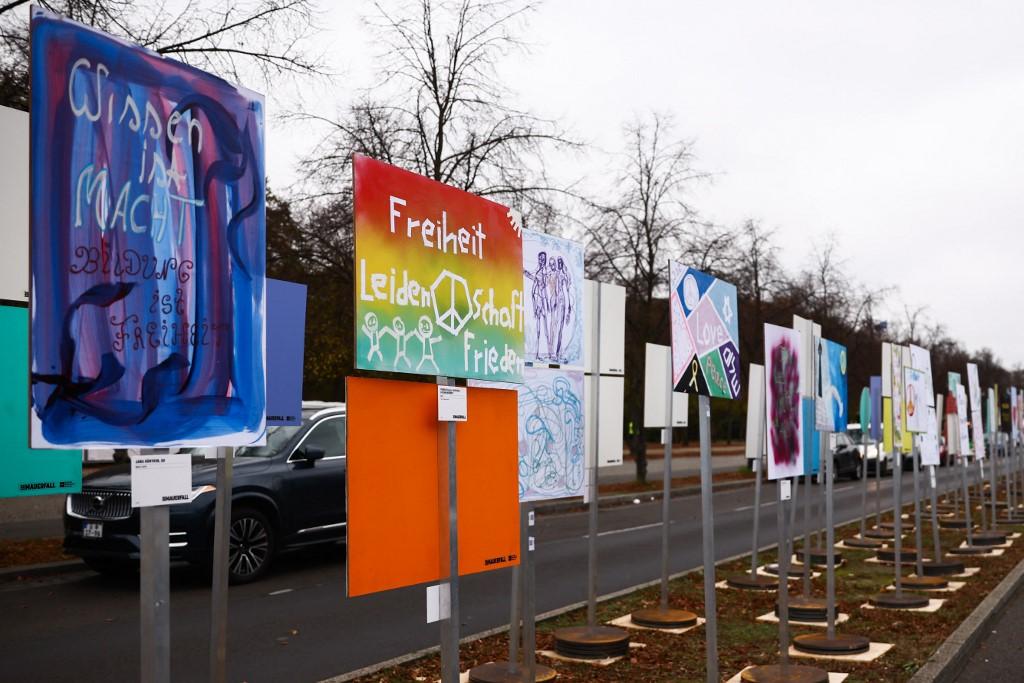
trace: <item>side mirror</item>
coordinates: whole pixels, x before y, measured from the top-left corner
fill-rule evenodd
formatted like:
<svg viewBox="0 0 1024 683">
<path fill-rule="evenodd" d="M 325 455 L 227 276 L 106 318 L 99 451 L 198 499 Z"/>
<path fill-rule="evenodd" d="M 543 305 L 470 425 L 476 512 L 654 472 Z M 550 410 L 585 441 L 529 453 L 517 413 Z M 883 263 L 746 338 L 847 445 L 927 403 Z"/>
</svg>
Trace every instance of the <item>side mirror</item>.
<svg viewBox="0 0 1024 683">
<path fill-rule="evenodd" d="M 314 446 L 307 446 L 302 449 L 301 456 L 307 461 L 312 463 L 325 457 L 325 451 L 323 448 Z"/>
</svg>

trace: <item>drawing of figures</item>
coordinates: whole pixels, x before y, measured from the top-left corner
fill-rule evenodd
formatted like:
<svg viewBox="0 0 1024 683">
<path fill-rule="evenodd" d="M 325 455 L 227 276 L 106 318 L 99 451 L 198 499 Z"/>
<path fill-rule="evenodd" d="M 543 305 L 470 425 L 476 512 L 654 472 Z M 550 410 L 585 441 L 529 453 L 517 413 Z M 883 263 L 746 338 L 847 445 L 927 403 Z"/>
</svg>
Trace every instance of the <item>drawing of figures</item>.
<svg viewBox="0 0 1024 683">
<path fill-rule="evenodd" d="M 370 348 L 367 357 L 367 361 L 371 362 L 375 354 L 382 363 L 383 359 L 380 348 L 380 340 L 381 332 L 376 314 L 372 312 L 368 312 L 365 316 L 363 325 L 361 327 L 362 332 L 370 339 Z"/>
<path fill-rule="evenodd" d="M 393 364 L 393 368 L 397 369 L 401 361 L 404 361 L 406 367 L 411 369 L 411 363 L 407 356 L 407 341 L 410 335 L 406 333 L 404 322 L 400 317 L 394 316 L 391 327 L 384 327 L 380 332 L 380 337 L 387 335 L 395 339 L 396 344 Z"/>
<path fill-rule="evenodd" d="M 536 331 L 535 340 L 533 345 L 536 350 L 537 358 L 541 357 L 540 352 L 540 337 L 543 329 L 545 337 L 545 342 L 550 354 L 550 333 L 548 319 L 548 273 L 547 256 L 546 252 L 542 251 L 537 254 L 537 269 L 533 272 L 524 270 L 525 277 L 532 281 L 531 294 L 532 310 Z"/>
<path fill-rule="evenodd" d="M 424 315 L 419 318 L 416 329 L 407 336 L 414 336 L 420 340 L 422 346 L 421 359 L 416 369 L 418 373 L 426 362 L 433 366 L 435 373 L 439 373 L 439 369 L 434 357 L 434 352 L 433 347 L 435 343 L 442 341 L 441 336 L 433 337 L 433 323 L 430 318 Z"/>
<path fill-rule="evenodd" d="M 572 312 L 572 280 L 562 257 L 558 256 L 553 262 L 553 267 L 549 268 L 549 285 L 551 289 L 548 301 L 549 308 L 548 319 L 550 325 L 548 354 L 551 359 L 557 361 L 562 358 L 562 349 L 563 335 Z M 553 353 L 550 347 L 552 340 L 556 344 Z"/>
</svg>

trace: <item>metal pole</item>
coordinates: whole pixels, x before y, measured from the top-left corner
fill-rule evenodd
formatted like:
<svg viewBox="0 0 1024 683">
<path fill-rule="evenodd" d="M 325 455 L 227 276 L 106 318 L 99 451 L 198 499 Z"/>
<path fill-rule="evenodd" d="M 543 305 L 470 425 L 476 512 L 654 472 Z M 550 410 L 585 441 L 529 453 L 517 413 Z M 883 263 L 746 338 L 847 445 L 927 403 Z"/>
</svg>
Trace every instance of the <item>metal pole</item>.
<svg viewBox="0 0 1024 683">
<path fill-rule="evenodd" d="M 219 447 L 217 453 L 216 491 L 212 569 L 211 614 L 209 662 L 210 668 L 210 679 L 212 683 L 223 683 L 226 679 L 226 660 L 230 532 L 232 499 L 233 447 Z"/>
<path fill-rule="evenodd" d="M 989 476 L 990 483 L 991 505 L 991 528 L 995 529 L 997 522 L 997 497 L 998 475 L 997 471 L 998 463 L 998 455 L 995 446 L 996 432 L 992 432 L 990 437 L 992 445 L 990 456 L 991 464 Z"/>
<path fill-rule="evenodd" d="M 662 545 L 660 606 L 662 610 L 667 610 L 669 602 L 669 548 L 670 540 L 669 536 L 671 515 L 670 508 L 671 479 L 672 475 L 672 438 L 673 434 L 672 419 L 673 388 L 672 383 L 672 362 L 668 363 L 668 377 L 665 401 L 666 418 L 663 476 L 662 525 L 661 541 Z"/>
<path fill-rule="evenodd" d="M 922 523 L 920 509 L 919 466 L 919 448 L 915 436 L 914 445 L 911 452 L 914 484 L 914 515 L 916 550 L 916 575 L 919 577 L 923 576 L 923 556 Z"/>
<path fill-rule="evenodd" d="M 882 476 L 881 472 L 883 463 L 884 455 L 881 442 L 873 441 L 876 448 L 877 459 L 876 460 L 876 522 L 875 527 L 880 529 L 881 521 L 881 490 Z"/>
<path fill-rule="evenodd" d="M 519 658 L 522 596 L 525 591 L 523 568 L 527 560 L 527 552 L 529 531 L 525 503 L 520 503 L 520 563 L 512 567 L 512 574 L 509 641 L 508 654 L 508 674 L 517 674 L 519 670 Z M 524 638 L 524 652 L 526 646 Z"/>
<path fill-rule="evenodd" d="M 833 472 L 834 464 L 830 452 L 827 456 L 824 452 L 827 447 L 829 432 L 821 432 L 825 477 L 826 539 L 826 559 L 827 573 L 826 580 L 827 602 L 827 637 L 832 640 L 835 636 L 835 559 L 833 517 Z"/>
<path fill-rule="evenodd" d="M 810 598 L 811 567 L 810 548 L 811 543 L 810 522 L 811 491 L 809 487 L 811 484 L 810 475 L 805 473 L 803 476 L 803 491 L 804 501 L 803 510 L 804 514 L 803 527 L 803 598 Z"/>
<path fill-rule="evenodd" d="M 866 527 L 867 510 L 866 505 L 868 482 L 867 455 L 867 439 L 864 438 L 865 449 L 862 461 L 862 511 L 860 522 L 860 538 L 864 538 Z"/>
<path fill-rule="evenodd" d="M 779 478 L 777 488 L 777 496 L 778 553 L 779 585 L 778 593 L 779 615 L 779 634 L 780 656 L 784 674 L 788 669 L 789 662 L 788 647 L 789 643 L 788 620 L 788 608 L 789 584 L 787 575 L 789 568 L 789 546 L 784 509 L 783 490 L 785 480 Z M 795 491 L 798 478 L 794 478 L 792 483 L 791 490 Z"/>
<path fill-rule="evenodd" d="M 929 466 L 930 480 L 931 520 L 933 539 L 933 546 L 935 562 L 941 562 L 942 558 L 940 531 L 938 520 L 937 506 L 938 502 L 936 472 L 936 468 L 933 464 Z M 918 552 L 922 552 L 921 547 Z"/>
<path fill-rule="evenodd" d="M 598 474 L 599 452 L 599 421 L 600 405 L 599 401 L 600 359 L 600 317 L 601 284 L 596 284 L 593 305 L 594 325 L 592 335 L 592 354 L 594 362 L 591 386 L 591 395 L 593 424 L 589 426 L 591 430 L 592 457 L 591 468 L 589 475 L 589 484 L 590 504 L 588 514 L 588 580 L 587 625 L 592 628 L 597 626 L 596 610 L 597 594 L 597 544 L 598 522 Z"/>
<path fill-rule="evenodd" d="M 986 498 L 984 490 L 984 467 L 982 459 L 975 457 L 977 465 L 975 469 L 977 480 L 978 496 L 980 500 L 981 528 L 985 531 L 989 530 L 986 508 Z"/>
<path fill-rule="evenodd" d="M 536 680 L 536 635 L 535 631 L 536 615 L 535 567 L 534 555 L 533 518 L 532 503 L 525 503 L 527 522 L 527 539 L 526 550 L 521 559 L 525 566 L 522 571 L 524 585 L 523 592 L 524 611 L 523 618 L 523 655 L 525 680 L 531 683 Z"/>
<path fill-rule="evenodd" d="M 973 546 L 973 537 L 971 513 L 971 505 L 967 474 L 967 456 L 961 453 L 959 456 L 960 460 L 960 464 L 963 499 L 964 499 L 965 519 L 967 535 L 967 546 Z"/>
<path fill-rule="evenodd" d="M 459 567 L 458 560 L 456 422 L 439 423 L 438 473 L 439 477 L 440 552 L 441 560 L 440 572 L 442 594 L 447 587 L 448 612 L 442 611 L 440 621 L 440 646 L 442 683 L 458 683 L 460 675 L 459 666 Z M 439 384 L 453 385 L 454 382 L 441 375 L 438 379 Z"/>
<path fill-rule="evenodd" d="M 704 571 L 705 617 L 707 674 L 706 678 L 709 683 L 719 683 L 715 578 L 714 534 L 710 420 L 710 398 L 700 394 L 698 407 L 700 446 L 702 526 Z"/>
<path fill-rule="evenodd" d="M 141 672 L 140 679 L 141 683 L 170 683 L 169 547 L 169 506 L 153 506 L 140 508 L 140 617 Z"/>
<path fill-rule="evenodd" d="M 796 528 L 798 501 L 798 491 L 799 477 L 793 477 L 792 482 L 788 534 L 787 538 L 788 544 L 788 557 L 791 558 L 795 555 L 795 546 L 797 534 Z M 788 585 L 789 578 L 786 574 L 784 578 Z M 807 492 L 804 488 L 803 495 L 807 496 Z M 787 563 L 787 568 L 791 565 Z M 781 573 L 779 577 L 784 577 Z"/>
<path fill-rule="evenodd" d="M 901 497 L 902 471 L 901 435 L 896 432 L 896 426 L 900 424 L 901 417 L 896 411 L 896 406 L 894 402 L 893 407 L 893 428 L 894 482 L 894 542 L 895 590 L 897 597 L 902 597 L 902 583 L 901 579 L 902 569 L 902 501 Z"/>
<path fill-rule="evenodd" d="M 758 562 L 758 555 L 759 525 L 761 498 L 762 479 L 760 463 L 761 454 L 752 463 L 755 476 L 754 520 L 753 521 L 752 547 L 751 560 L 751 575 L 755 576 L 757 572 Z M 784 576 L 780 578 L 786 580 Z"/>
</svg>

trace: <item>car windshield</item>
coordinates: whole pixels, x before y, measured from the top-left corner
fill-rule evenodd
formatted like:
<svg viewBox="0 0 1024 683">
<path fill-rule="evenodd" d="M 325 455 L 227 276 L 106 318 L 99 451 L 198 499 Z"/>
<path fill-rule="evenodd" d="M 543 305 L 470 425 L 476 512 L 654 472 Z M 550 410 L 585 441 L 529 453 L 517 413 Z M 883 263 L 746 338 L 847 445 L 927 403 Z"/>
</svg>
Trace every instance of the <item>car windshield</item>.
<svg viewBox="0 0 1024 683">
<path fill-rule="evenodd" d="M 301 427 L 297 425 L 295 426 L 272 426 L 267 429 L 267 433 L 266 444 L 262 446 L 249 446 L 238 449 L 235 455 L 238 457 L 270 457 L 278 453 L 286 446 Z"/>
<path fill-rule="evenodd" d="M 859 429 L 848 429 L 846 433 L 853 442 L 857 443 L 861 442 L 862 438 L 862 431 Z"/>
</svg>

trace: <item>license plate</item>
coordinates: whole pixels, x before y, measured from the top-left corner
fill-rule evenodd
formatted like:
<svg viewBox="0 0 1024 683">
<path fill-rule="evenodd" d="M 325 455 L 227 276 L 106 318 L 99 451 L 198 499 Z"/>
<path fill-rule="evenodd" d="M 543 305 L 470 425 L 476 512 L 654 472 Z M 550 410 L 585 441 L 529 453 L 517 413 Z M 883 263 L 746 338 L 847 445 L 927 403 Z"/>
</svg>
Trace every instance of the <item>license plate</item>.
<svg viewBox="0 0 1024 683">
<path fill-rule="evenodd" d="M 103 537 L 103 523 L 99 522 L 87 522 L 83 524 L 82 534 L 84 538 L 89 538 L 98 539 Z"/>
</svg>

